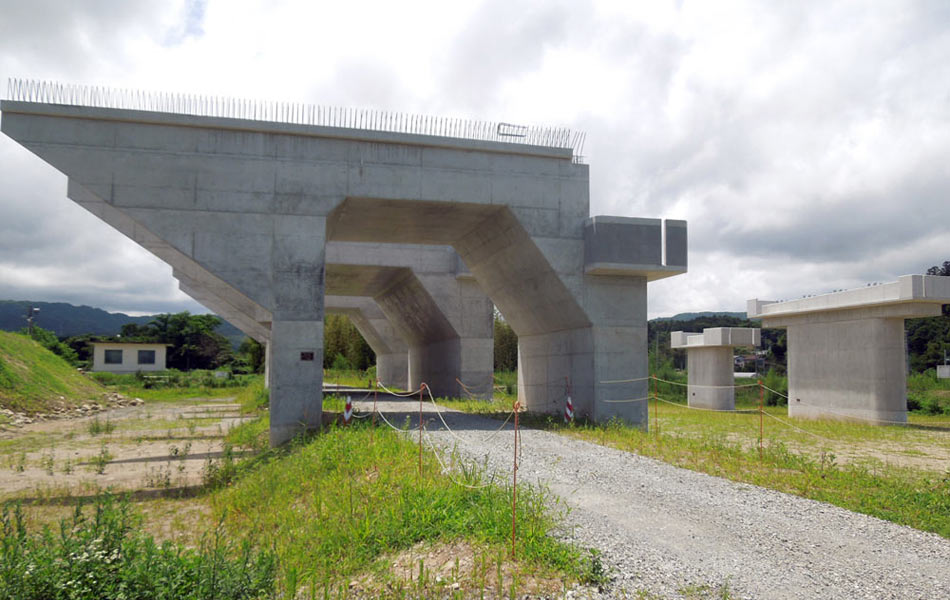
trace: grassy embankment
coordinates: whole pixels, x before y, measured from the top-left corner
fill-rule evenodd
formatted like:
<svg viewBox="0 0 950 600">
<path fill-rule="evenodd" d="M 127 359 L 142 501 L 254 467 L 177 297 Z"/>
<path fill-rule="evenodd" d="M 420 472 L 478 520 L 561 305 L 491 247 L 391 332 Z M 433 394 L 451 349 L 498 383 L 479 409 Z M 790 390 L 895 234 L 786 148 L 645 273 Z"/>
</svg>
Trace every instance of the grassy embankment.
<svg viewBox="0 0 950 600">
<path fill-rule="evenodd" d="M 57 407 L 72 407 L 83 403 L 100 399 L 104 391 L 99 385 L 85 377 L 65 361 L 26 336 L 8 332 L 0 331 L 0 407 L 26 413 L 47 412 Z"/>
<path fill-rule="evenodd" d="M 950 538 L 950 416 L 932 410 L 910 412 L 909 426 L 886 426 L 834 420 L 789 419 L 786 406 L 766 406 L 762 417 L 758 414 L 759 392 L 756 387 L 736 390 L 737 410 L 749 412 L 723 413 L 687 409 L 685 386 L 661 383 L 657 386 L 661 402 L 649 401 L 650 433 L 618 423 L 596 424 L 581 422 L 566 426 L 559 417 L 527 416 L 526 424 L 662 460 L 678 466 L 823 501 Z M 511 396 L 505 395 L 488 403 L 474 399 L 442 400 L 449 407 L 505 418 L 511 408 Z M 910 392 L 941 398 L 950 393 L 950 382 L 936 383 L 932 376 L 927 382 L 911 377 Z M 663 378 L 685 385 L 685 374 L 665 374 Z M 771 381 L 773 389 L 782 390 L 785 381 Z M 763 432 L 763 450 L 759 452 L 760 419 Z M 738 378 L 736 385 L 748 385 L 751 381 Z"/>
</svg>

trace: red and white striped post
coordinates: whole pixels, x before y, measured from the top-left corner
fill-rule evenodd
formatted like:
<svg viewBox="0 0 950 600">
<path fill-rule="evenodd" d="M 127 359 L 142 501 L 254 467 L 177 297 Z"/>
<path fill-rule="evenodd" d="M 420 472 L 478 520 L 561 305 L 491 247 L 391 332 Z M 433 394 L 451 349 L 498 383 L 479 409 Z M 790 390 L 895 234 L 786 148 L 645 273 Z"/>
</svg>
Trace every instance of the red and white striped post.
<svg viewBox="0 0 950 600">
<path fill-rule="evenodd" d="M 344 426 L 349 426 L 351 422 L 353 413 L 353 409 L 351 396 L 347 395 L 346 400 L 343 416 L 343 420 Z"/>
<path fill-rule="evenodd" d="M 572 423 L 574 419 L 574 409 L 571 397 L 571 392 L 569 378 L 565 376 L 566 396 L 566 402 L 564 412 L 564 422 L 568 424 Z M 517 419 L 517 412 L 516 417 Z"/>
</svg>

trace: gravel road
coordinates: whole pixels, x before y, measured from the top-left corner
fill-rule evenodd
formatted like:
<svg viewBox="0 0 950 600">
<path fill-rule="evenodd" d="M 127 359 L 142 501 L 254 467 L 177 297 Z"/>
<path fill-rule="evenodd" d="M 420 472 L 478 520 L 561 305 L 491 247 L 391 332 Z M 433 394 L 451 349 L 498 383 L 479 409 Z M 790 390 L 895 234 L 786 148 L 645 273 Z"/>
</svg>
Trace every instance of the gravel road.
<svg viewBox="0 0 950 600">
<path fill-rule="evenodd" d="M 597 548 L 613 579 L 603 597 L 635 598 L 649 592 L 661 598 L 681 598 L 704 588 L 713 593 L 727 586 L 731 598 L 780 599 L 950 599 L 950 540 L 818 502 L 678 468 L 656 460 L 538 430 L 522 429 L 522 455 L 518 479 L 547 487 L 570 507 L 564 536 L 585 547 Z M 443 415 L 452 431 L 446 431 L 431 403 L 426 405 L 424 415 L 431 440 L 443 447 L 455 447 L 462 454 L 482 462 L 487 458 L 489 468 L 510 478 L 513 448 L 510 423 L 498 434 L 499 421 L 448 410 Z M 417 423 L 418 403 L 393 399 L 379 402 L 391 421 L 403 426 L 407 415 Z M 357 404 L 363 411 L 373 410 L 371 401 Z"/>
</svg>

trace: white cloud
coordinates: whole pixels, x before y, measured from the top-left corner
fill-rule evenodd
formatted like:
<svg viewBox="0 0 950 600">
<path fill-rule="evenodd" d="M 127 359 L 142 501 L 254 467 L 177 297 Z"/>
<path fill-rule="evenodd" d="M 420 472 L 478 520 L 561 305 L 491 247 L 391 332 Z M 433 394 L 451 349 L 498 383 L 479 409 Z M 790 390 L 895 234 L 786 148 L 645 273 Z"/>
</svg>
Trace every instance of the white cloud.
<svg viewBox="0 0 950 600">
<path fill-rule="evenodd" d="M 606 1 L 322 2 L 196 0 L 62 3 L 50 0 L 11 4 L 0 21 L 0 78 L 16 76 L 116 86 L 343 105 L 566 126 L 588 131 L 592 214 L 685 218 L 690 222 L 690 274 L 651 285 L 650 316 L 705 309 L 741 310 L 749 297 L 789 297 L 888 279 L 948 260 L 950 120 L 950 5 L 944 2 L 880 2 L 869 6 L 843 2 L 610 2 Z M 0 297 L 41 293 L 110 298 L 116 308 L 135 311 L 148 303 L 195 308 L 177 291 L 166 266 L 65 199 L 63 177 L 8 139 L 0 137 Z M 108 282 L 122 279 L 139 288 L 111 289 Z"/>
</svg>

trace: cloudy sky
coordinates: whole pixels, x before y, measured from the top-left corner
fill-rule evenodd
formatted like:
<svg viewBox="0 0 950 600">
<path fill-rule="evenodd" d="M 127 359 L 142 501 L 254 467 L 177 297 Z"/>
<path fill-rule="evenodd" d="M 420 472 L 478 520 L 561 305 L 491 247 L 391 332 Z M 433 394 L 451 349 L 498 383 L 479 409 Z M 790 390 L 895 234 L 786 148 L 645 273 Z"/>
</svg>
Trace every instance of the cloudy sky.
<svg viewBox="0 0 950 600">
<path fill-rule="evenodd" d="M 650 285 L 650 317 L 700 310 L 744 310 L 746 298 L 787 298 L 892 279 L 950 259 L 950 2 L 735 2 L 444 0 L 418 2 L 302 1 L 0 0 L 0 87 L 9 77 L 383 109 L 530 124 L 566 126 L 587 132 L 586 156 L 591 172 L 591 214 L 688 219 L 690 273 Z M 136 313 L 203 309 L 178 291 L 170 268 L 65 198 L 66 178 L 5 136 L 0 136 L 0 298 L 65 301 Z"/>
</svg>

